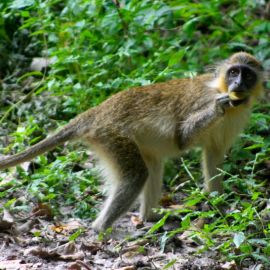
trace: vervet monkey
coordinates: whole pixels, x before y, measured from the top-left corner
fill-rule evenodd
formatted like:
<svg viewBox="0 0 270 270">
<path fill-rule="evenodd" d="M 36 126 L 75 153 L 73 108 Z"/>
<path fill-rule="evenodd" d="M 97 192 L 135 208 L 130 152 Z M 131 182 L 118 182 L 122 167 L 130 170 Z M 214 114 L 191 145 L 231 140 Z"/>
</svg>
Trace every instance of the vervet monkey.
<svg viewBox="0 0 270 270">
<path fill-rule="evenodd" d="M 15 155 L 0 160 L 0 168 L 6 168 L 31 159 L 69 140 L 82 140 L 91 146 L 101 161 L 107 178 L 111 184 L 107 200 L 100 214 L 93 224 L 93 228 L 98 231 L 107 229 L 123 214 L 127 211 L 140 194 L 140 217 L 144 220 L 149 220 L 153 218 L 152 208 L 157 207 L 161 194 L 163 167 L 164 160 L 169 157 L 174 157 L 195 146 L 200 146 L 203 151 L 203 172 L 205 180 L 205 190 L 210 192 L 214 191 L 223 192 L 222 177 L 218 175 L 217 168 L 223 163 L 224 155 L 247 122 L 250 115 L 252 103 L 263 93 L 263 72 L 261 64 L 251 55 L 247 53 L 241 52 L 235 54 L 216 67 L 215 72 L 191 78 L 173 80 L 146 86 L 138 87 L 117 93 L 96 107 L 89 109 L 72 120 L 58 132 L 24 151 Z"/>
</svg>

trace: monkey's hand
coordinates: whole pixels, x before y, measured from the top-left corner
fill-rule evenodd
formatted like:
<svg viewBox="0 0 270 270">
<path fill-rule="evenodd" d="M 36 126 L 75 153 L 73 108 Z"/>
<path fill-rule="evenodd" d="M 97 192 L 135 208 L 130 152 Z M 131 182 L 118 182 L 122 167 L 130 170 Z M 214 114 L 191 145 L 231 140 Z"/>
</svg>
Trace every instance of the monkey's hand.
<svg viewBox="0 0 270 270">
<path fill-rule="evenodd" d="M 248 99 L 246 98 L 247 99 L 236 100 L 232 100 L 229 95 L 230 94 L 219 94 L 216 99 L 215 102 L 216 107 L 219 114 L 220 115 L 224 115 L 226 109 L 229 108 L 235 107 L 247 102 Z"/>
<path fill-rule="evenodd" d="M 218 94 L 216 98 L 215 103 L 216 110 L 219 115 L 224 115 L 226 109 L 232 107 L 233 107 L 233 105 L 230 98 L 228 94 Z"/>
</svg>

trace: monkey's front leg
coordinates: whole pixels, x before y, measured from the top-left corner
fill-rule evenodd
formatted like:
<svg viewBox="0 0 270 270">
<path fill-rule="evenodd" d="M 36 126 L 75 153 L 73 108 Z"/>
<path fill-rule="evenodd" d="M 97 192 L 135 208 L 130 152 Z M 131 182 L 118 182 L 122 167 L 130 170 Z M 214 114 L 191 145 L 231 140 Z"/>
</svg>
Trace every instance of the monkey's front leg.
<svg viewBox="0 0 270 270">
<path fill-rule="evenodd" d="M 181 137 L 183 145 L 188 145 L 194 143 L 194 141 L 198 141 L 202 143 L 203 149 L 203 172 L 205 180 L 205 190 L 210 192 L 214 191 L 223 192 L 222 176 L 218 175 L 219 173 L 217 167 L 221 165 L 223 161 L 225 152 L 226 150 L 222 144 L 222 142 L 216 142 L 215 138 L 211 138 L 210 134 L 211 126 L 215 124 L 217 121 L 221 120 L 225 113 L 225 109 L 232 106 L 230 99 L 228 94 L 219 94 L 216 98 L 213 103 L 208 104 L 207 108 L 200 110 L 196 113 L 191 115 L 187 120 L 182 127 L 182 135 Z"/>
<path fill-rule="evenodd" d="M 228 94 L 218 94 L 214 100 L 205 105 L 207 107 L 192 113 L 185 121 L 180 124 L 176 131 L 177 137 L 177 142 L 180 149 L 187 147 L 195 141 L 199 141 L 200 137 L 207 133 L 209 129 L 215 123 L 219 120 L 221 120 L 225 112 L 225 109 L 232 106 L 230 99 Z"/>
<path fill-rule="evenodd" d="M 227 149 L 223 142 L 218 141 L 215 136 L 213 137 L 210 136 L 207 140 L 203 148 L 202 161 L 203 172 L 204 180 L 204 191 L 211 192 L 216 191 L 222 194 L 224 190 L 223 185 L 223 177 L 217 169 L 221 167 L 224 160 L 224 156 Z M 221 116 L 225 114 L 225 110 L 226 108 L 234 106 L 231 101 L 227 94 L 223 94 L 218 96 L 216 100 L 217 116 Z M 217 133 L 222 131 L 218 130 Z"/>
<path fill-rule="evenodd" d="M 218 148 L 214 143 L 212 145 L 210 144 L 206 146 L 203 150 L 202 163 L 204 179 L 204 190 L 208 192 L 218 191 L 221 195 L 222 194 L 224 189 L 223 186 L 223 177 L 219 171 L 218 170 L 222 165 L 224 158 L 224 156 L 226 151 L 221 144 Z"/>
</svg>

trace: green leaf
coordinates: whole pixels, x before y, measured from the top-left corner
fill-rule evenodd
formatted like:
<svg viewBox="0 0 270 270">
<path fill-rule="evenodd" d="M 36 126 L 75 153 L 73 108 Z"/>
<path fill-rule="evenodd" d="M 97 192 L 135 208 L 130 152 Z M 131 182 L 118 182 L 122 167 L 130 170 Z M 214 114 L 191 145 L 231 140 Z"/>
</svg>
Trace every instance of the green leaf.
<svg viewBox="0 0 270 270">
<path fill-rule="evenodd" d="M 172 260 L 168 263 L 161 269 L 165 269 L 164 270 L 166 269 L 170 269 L 177 261 L 177 259 L 174 259 Z"/>
<path fill-rule="evenodd" d="M 190 225 L 190 216 L 186 215 L 188 216 L 184 216 L 186 217 L 181 221 L 181 227 L 184 228 L 184 229 L 189 227 Z"/>
<path fill-rule="evenodd" d="M 81 228 L 79 229 L 74 233 L 70 236 L 69 237 L 69 241 L 73 241 L 77 239 L 84 231 L 85 230 Z"/>
<path fill-rule="evenodd" d="M 236 247 L 239 248 L 241 244 L 245 241 L 246 238 L 243 232 L 237 232 L 239 233 L 235 233 L 234 236 L 233 241 Z"/>
<path fill-rule="evenodd" d="M 164 252 L 167 241 L 169 237 L 168 236 L 167 232 L 166 232 L 162 235 L 160 243 L 161 252 Z"/>
<path fill-rule="evenodd" d="M 184 204 L 189 207 L 197 204 L 202 201 L 203 197 L 199 196 L 198 197 L 190 199 Z"/>
<path fill-rule="evenodd" d="M 18 199 L 14 198 L 10 200 L 5 203 L 4 205 L 6 208 L 10 208 L 16 201 Z"/>
<path fill-rule="evenodd" d="M 192 34 L 195 29 L 196 25 L 196 24 L 199 20 L 199 18 L 197 17 L 194 18 L 186 22 L 183 26 L 183 31 L 190 35 Z"/>
<path fill-rule="evenodd" d="M 10 6 L 10 8 L 15 9 L 21 9 L 26 7 L 31 6 L 35 4 L 35 0 L 14 0 Z"/>
<path fill-rule="evenodd" d="M 170 67 L 176 64 L 179 64 L 186 52 L 187 51 L 183 49 L 173 54 L 172 55 L 169 60 L 168 65 Z"/>
<path fill-rule="evenodd" d="M 259 260 L 265 263 L 267 264 L 265 265 L 270 265 L 270 261 L 268 256 L 261 255 L 259 254 L 253 253 L 252 256 L 257 260 Z M 265 269 L 267 269 L 266 267 Z"/>
<path fill-rule="evenodd" d="M 240 249 L 242 253 L 246 253 L 250 254 L 253 250 L 251 245 L 248 243 L 242 243 L 240 247 Z"/>
<path fill-rule="evenodd" d="M 255 192 L 252 194 L 252 198 L 250 198 L 254 201 L 258 199 L 258 198 L 261 194 L 261 192 Z"/>
<path fill-rule="evenodd" d="M 165 222 L 169 216 L 171 214 L 167 213 L 161 218 L 163 219 L 161 219 L 151 227 L 151 228 L 147 233 L 147 234 L 151 234 L 158 230 L 160 228 L 165 224 Z"/>
<path fill-rule="evenodd" d="M 41 231 L 34 231 L 33 234 L 35 237 L 40 237 L 41 235 Z"/>
</svg>

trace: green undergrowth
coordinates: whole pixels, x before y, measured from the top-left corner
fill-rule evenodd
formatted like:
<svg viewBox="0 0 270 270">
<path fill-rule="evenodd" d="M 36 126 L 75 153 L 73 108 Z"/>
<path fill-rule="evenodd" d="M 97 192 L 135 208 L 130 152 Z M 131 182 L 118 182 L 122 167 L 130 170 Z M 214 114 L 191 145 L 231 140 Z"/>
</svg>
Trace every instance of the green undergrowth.
<svg viewBox="0 0 270 270">
<path fill-rule="evenodd" d="M 163 81 L 174 78 L 191 77 L 203 71 L 237 51 L 246 51 L 255 55 L 264 65 L 266 69 L 270 70 L 270 24 L 266 1 L 213 1 L 163 1 L 159 0 L 131 1 L 39 0 L 8 0 L 0 3 L 0 72 L 1 84 L 0 129 L 2 154 L 16 153 L 37 142 L 81 112 L 98 104 L 112 94 L 128 88 Z M 267 100 L 256 106 L 249 125 L 228 154 L 222 172 L 225 179 L 225 195 L 201 193 L 201 178 L 198 149 L 166 164 L 164 187 L 169 196 L 180 204 L 184 203 L 185 207 L 175 211 L 164 210 L 164 218 L 152 228 L 149 234 L 155 235 L 171 216 L 179 216 L 179 228 L 162 234 L 160 239 L 161 249 L 172 236 L 190 229 L 191 234 L 200 247 L 200 251 L 213 250 L 219 253 L 224 260 L 235 260 L 239 266 L 251 261 L 269 265 L 270 246 L 269 235 L 269 191 L 270 165 L 269 157 L 270 145 L 269 128 L 270 124 L 269 105 Z M 104 198 L 99 188 L 96 165 L 91 153 L 79 144 L 60 147 L 20 167 L 1 172 L 0 192 L 1 206 L 16 212 L 30 210 L 33 204 L 41 202 L 51 206 L 56 216 L 77 216 L 87 219 L 93 219 L 97 212 L 97 206 Z M 30 62 L 37 57 L 50 58 L 51 64 L 39 70 L 29 70 Z M 202 217 L 209 221 L 200 229 L 191 229 L 195 220 Z M 202 205 L 206 205 L 208 210 L 202 210 Z M 177 201 L 178 192 L 182 200 Z"/>
</svg>

